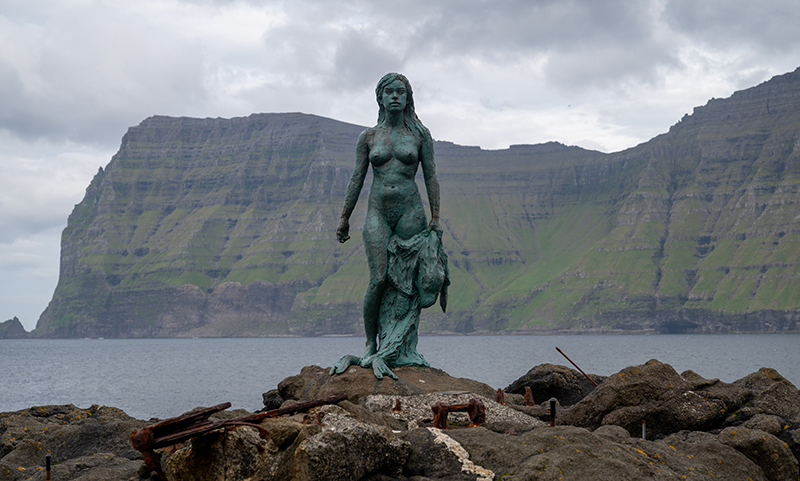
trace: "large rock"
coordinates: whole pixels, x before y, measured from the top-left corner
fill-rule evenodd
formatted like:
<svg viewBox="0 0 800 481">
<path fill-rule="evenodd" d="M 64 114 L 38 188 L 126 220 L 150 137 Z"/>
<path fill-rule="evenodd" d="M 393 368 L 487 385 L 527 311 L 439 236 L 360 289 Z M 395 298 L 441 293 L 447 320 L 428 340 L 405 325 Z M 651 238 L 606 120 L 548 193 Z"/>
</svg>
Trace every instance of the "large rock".
<svg viewBox="0 0 800 481">
<path fill-rule="evenodd" d="M 218 480 L 241 481 L 252 478 L 258 468 L 264 464 L 267 457 L 266 442 L 259 437 L 258 431 L 252 428 L 244 427 L 233 431 L 217 431 L 194 439 L 186 446 L 178 450 L 167 459 L 165 472 L 170 481 L 214 481 Z"/>
<path fill-rule="evenodd" d="M 360 421 L 338 406 L 327 406 L 316 411 L 323 415 L 321 426 L 304 419 L 303 415 L 265 421 L 263 425 L 271 432 L 267 440 L 261 439 L 255 429 L 245 427 L 234 431 L 220 431 L 196 438 L 169 457 L 165 464 L 169 481 L 244 481 L 248 480 L 275 481 L 342 481 L 357 480 L 373 473 L 399 473 L 410 454 L 410 445 L 394 435 L 391 429 Z"/>
<path fill-rule="evenodd" d="M 454 451 L 437 436 L 437 431 L 429 429 L 413 429 L 403 434 L 402 439 L 410 444 L 410 454 L 402 473 L 408 476 L 420 476 L 429 479 L 456 481 L 473 481 L 477 478 L 475 474 L 462 472 L 463 462 Z"/>
<path fill-rule="evenodd" d="M 320 433 L 305 440 L 299 445 L 294 454 L 294 480 L 299 481 L 324 480 L 329 481 L 343 481 L 358 480 L 371 473 L 380 472 L 399 474 L 410 453 L 409 445 L 393 435 L 392 431 L 359 421 L 349 416 L 335 413 L 326 414 L 323 428 Z"/>
<path fill-rule="evenodd" d="M 579 401 L 595 389 L 595 385 L 581 373 L 576 370 L 563 366 L 546 363 L 534 367 L 523 376 L 513 382 L 503 390 L 508 393 L 525 395 L 525 388 L 530 386 L 535 402 L 540 403 L 555 397 L 563 406 L 571 406 Z M 600 383 L 607 377 L 590 374 L 595 383 Z"/>
<path fill-rule="evenodd" d="M 759 414 L 767 414 L 779 416 L 785 420 L 800 424 L 800 391 L 789 381 L 779 374 L 776 370 L 769 368 L 762 368 L 757 371 L 733 383 L 737 385 L 755 392 L 755 398 L 744 406 L 739 414 L 741 420 L 746 420 Z"/>
<path fill-rule="evenodd" d="M 721 432 L 718 439 L 720 443 L 730 446 L 742 453 L 761 467 L 773 480 L 798 480 L 799 469 L 797 460 L 786 443 L 767 432 L 755 429 L 729 427 Z"/>
<path fill-rule="evenodd" d="M 612 424 L 621 426 L 633 435 L 640 434 L 644 421 L 649 436 L 664 435 L 683 430 L 709 430 L 721 425 L 727 414 L 737 410 L 752 397 L 752 392 L 738 385 L 703 379 L 692 372 L 687 372 L 685 377 L 677 373 L 670 365 L 652 359 L 643 365 L 629 367 L 609 377 L 589 395 L 566 412 L 561 419 L 562 423 L 594 429 L 602 425 Z"/>
<path fill-rule="evenodd" d="M 621 432 L 593 433 L 585 429 L 569 426 L 536 428 L 518 436 L 495 433 L 482 428 L 448 430 L 448 435 L 460 443 L 470 454 L 470 460 L 508 481 L 567 479 L 571 481 L 622 481 L 698 479 L 710 480 L 714 479 L 768 481 L 760 467 L 736 450 L 710 439 L 695 443 L 677 441 L 673 443 L 646 441 L 635 438 L 621 438 Z"/>
<path fill-rule="evenodd" d="M 5 481 L 28 479 L 44 465 L 46 454 L 50 454 L 53 462 L 52 478 L 59 480 L 80 479 L 86 481 L 97 480 L 138 478 L 137 472 L 142 465 L 141 454 L 130 445 L 130 433 L 148 424 L 131 418 L 119 409 L 96 405 L 84 410 L 71 405 L 33 407 L 22 411 L 0 413 L 0 480 Z"/>
<path fill-rule="evenodd" d="M 726 419 L 725 426 L 739 426 L 752 429 L 761 429 L 778 437 L 789 446 L 796 458 L 800 459 L 800 391 L 789 381 L 779 374 L 776 370 L 769 368 L 763 368 L 733 383 L 750 390 L 754 393 L 754 398 L 739 410 Z"/>
<path fill-rule="evenodd" d="M 464 378 L 453 378 L 444 371 L 433 368 L 402 367 L 393 369 L 398 378 L 397 380 L 386 377 L 380 380 L 376 379 L 372 370 L 354 366 L 349 367 L 346 372 L 333 376 L 329 373 L 330 369 L 313 365 L 304 367 L 298 375 L 289 377 L 280 382 L 278 386 L 279 395 L 285 400 L 298 400 L 302 401 L 325 398 L 337 395 L 347 395 L 350 402 L 357 402 L 361 398 L 369 395 L 380 394 L 395 396 L 406 396 L 448 391 L 465 391 L 493 398 L 495 391 L 486 384 Z"/>
</svg>

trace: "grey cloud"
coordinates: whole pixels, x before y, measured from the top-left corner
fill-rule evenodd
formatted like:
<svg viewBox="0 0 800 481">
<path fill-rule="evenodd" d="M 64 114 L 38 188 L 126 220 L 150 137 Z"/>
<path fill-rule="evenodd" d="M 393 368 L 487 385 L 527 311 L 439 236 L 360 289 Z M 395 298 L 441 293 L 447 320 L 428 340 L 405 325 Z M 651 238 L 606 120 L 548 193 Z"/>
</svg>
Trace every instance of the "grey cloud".
<svg viewBox="0 0 800 481">
<path fill-rule="evenodd" d="M 27 38 L 36 54 L 29 69 L 16 68 L 6 61 L 0 68 L 0 95 L 11 100 L 5 115 L 0 116 L 0 127 L 22 137 L 97 143 L 117 142 L 127 127 L 154 113 L 180 112 L 197 98 L 204 95 L 202 84 L 204 66 L 196 45 L 182 43 L 170 37 L 168 33 L 154 31 L 136 19 L 127 19 L 96 6 L 61 13 L 59 17 L 45 19 L 46 36 Z"/>
<path fill-rule="evenodd" d="M 354 29 L 348 29 L 337 46 L 334 61 L 334 69 L 339 83 L 343 86 L 359 88 L 374 85 L 386 72 L 402 70 L 403 61 L 392 52 L 376 43 L 369 32 L 358 31 Z"/>
<path fill-rule="evenodd" d="M 337 77 L 351 88 L 361 88 L 362 78 L 370 79 L 391 70 L 399 70 L 412 59 L 436 58 L 454 64 L 472 59 L 503 65 L 547 60 L 544 74 L 551 85 L 578 89 L 593 86 L 603 87 L 620 79 L 649 84 L 657 82 L 659 69 L 678 65 L 675 47 L 656 35 L 657 11 L 653 2 L 601 1 L 518 1 L 499 2 L 450 0 L 440 2 L 412 1 L 399 4 L 381 2 L 292 2 L 290 23 L 268 33 L 264 41 L 288 71 L 302 71 L 311 76 L 323 78 Z"/>
<path fill-rule="evenodd" d="M 533 2 L 520 0 L 511 2 L 466 2 L 447 2 L 433 4 L 427 13 L 421 8 L 419 25 L 409 48 L 416 56 L 433 55 L 448 57 L 480 58 L 498 64 L 546 60 L 545 75 L 551 85 L 578 89 L 590 86 L 605 86 L 620 79 L 648 84 L 657 81 L 659 68 L 677 66 L 676 48 L 657 36 L 655 25 L 657 18 L 654 2 L 600 1 L 547 1 Z"/>
<path fill-rule="evenodd" d="M 664 9 L 663 18 L 673 29 L 721 50 L 748 45 L 760 50 L 772 52 L 785 52 L 796 50 L 800 41 L 800 8 L 795 0 L 775 0 L 763 1 L 741 0 L 669 0 Z"/>
</svg>

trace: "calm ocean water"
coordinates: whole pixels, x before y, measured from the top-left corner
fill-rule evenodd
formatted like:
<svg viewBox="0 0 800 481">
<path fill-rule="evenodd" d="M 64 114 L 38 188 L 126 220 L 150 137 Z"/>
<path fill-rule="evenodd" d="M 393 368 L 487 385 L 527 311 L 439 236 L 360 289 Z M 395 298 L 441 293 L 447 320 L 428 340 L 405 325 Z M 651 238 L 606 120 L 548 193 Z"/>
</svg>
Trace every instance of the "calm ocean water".
<svg viewBox="0 0 800 481">
<path fill-rule="evenodd" d="M 169 339 L 79 340 L 0 340 L 0 412 L 18 410 L 37 405 L 70 403 L 83 408 L 98 404 L 117 407 L 139 419 L 173 417 L 196 407 L 231 402 L 234 408 L 261 409 L 261 393 L 274 388 L 285 377 L 296 374 L 306 365 L 330 366 L 344 354 L 360 354 L 363 349 L 363 337 L 332 337 L 324 338 Z M 456 377 L 466 377 L 487 383 L 495 388 L 503 388 L 540 363 L 570 365 L 554 348 L 559 347 L 587 373 L 610 375 L 626 367 L 654 359 L 671 364 L 679 372 L 690 369 L 705 377 L 731 382 L 763 367 L 772 367 L 800 387 L 800 334 L 751 334 L 747 335 L 504 336 L 420 337 L 419 350 L 432 365 Z"/>
</svg>

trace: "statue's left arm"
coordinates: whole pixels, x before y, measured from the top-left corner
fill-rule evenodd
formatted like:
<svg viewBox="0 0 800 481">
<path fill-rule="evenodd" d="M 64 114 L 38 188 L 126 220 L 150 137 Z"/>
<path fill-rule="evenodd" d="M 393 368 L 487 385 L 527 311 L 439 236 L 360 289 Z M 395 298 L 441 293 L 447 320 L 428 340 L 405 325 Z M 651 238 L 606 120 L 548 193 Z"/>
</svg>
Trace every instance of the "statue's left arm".
<svg viewBox="0 0 800 481">
<path fill-rule="evenodd" d="M 426 189 L 430 206 L 431 216 L 429 227 L 439 230 L 440 190 L 435 167 L 433 141 L 429 131 L 425 129 L 420 148 L 420 156 Z"/>
</svg>

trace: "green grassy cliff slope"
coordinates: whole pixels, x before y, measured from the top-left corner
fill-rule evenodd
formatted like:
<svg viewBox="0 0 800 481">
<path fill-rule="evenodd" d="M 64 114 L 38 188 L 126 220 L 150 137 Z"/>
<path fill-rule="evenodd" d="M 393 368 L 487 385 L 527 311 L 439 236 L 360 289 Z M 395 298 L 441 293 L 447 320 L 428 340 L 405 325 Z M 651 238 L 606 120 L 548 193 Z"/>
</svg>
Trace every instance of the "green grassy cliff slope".
<svg viewBox="0 0 800 481">
<path fill-rule="evenodd" d="M 422 332 L 533 332 L 556 329 L 621 329 L 681 332 L 776 331 L 800 329 L 800 275 L 798 271 L 800 200 L 800 70 L 698 108 L 662 135 L 627 151 L 605 154 L 552 143 L 490 151 L 438 141 L 435 146 L 437 169 L 442 191 L 442 216 L 453 284 L 447 315 L 432 309 L 423 312 Z M 363 194 L 352 220 L 351 241 L 339 246 L 333 235 L 354 161 L 354 142 L 362 127 L 304 114 L 260 114 L 233 119 L 150 118 L 128 131 L 116 156 L 93 179 L 82 202 L 75 207 L 62 238 L 61 274 L 53 299 L 40 319 L 34 335 L 70 337 L 227 336 L 351 334 L 361 333 L 360 307 L 368 276 L 360 233 L 366 199 Z"/>
</svg>

